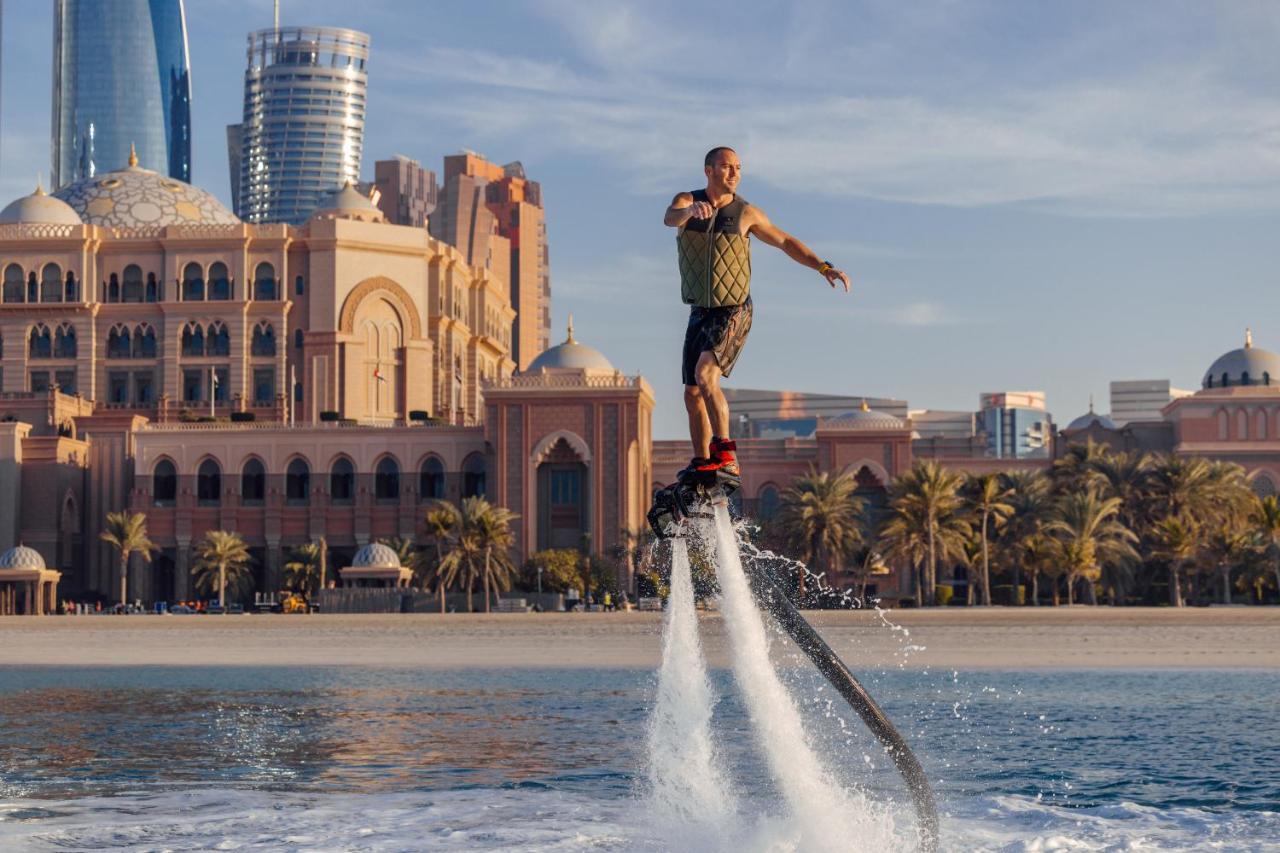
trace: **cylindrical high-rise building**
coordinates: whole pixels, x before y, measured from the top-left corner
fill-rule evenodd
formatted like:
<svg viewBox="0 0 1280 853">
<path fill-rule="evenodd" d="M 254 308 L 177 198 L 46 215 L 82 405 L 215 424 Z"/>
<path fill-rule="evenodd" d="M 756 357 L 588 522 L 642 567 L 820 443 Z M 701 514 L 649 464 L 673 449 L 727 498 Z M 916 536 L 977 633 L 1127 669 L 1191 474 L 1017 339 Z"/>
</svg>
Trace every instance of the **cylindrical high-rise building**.
<svg viewBox="0 0 1280 853">
<path fill-rule="evenodd" d="M 52 135 L 52 182 L 55 188 L 103 172 L 125 167 L 134 145 L 141 165 L 189 183 L 191 164 L 191 87 L 183 0 L 55 0 Z"/>
<path fill-rule="evenodd" d="M 246 221 L 303 223 L 322 194 L 359 179 L 364 129 L 369 35 L 349 29 L 310 27 L 282 27 L 253 32 L 248 38 L 248 65 L 245 77 L 243 124 L 227 138 L 240 141 L 239 174 L 232 173 L 232 183 L 238 183 L 236 214 Z"/>
</svg>

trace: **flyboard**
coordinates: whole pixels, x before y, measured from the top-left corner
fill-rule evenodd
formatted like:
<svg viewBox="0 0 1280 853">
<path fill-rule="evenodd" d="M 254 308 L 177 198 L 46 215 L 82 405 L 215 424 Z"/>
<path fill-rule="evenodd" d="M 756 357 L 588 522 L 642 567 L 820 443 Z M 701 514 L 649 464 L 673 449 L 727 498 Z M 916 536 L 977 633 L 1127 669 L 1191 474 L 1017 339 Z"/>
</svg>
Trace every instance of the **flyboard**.
<svg viewBox="0 0 1280 853">
<path fill-rule="evenodd" d="M 939 821 L 932 789 L 921 764 L 905 740 L 875 701 L 839 657 L 800 613 L 771 575 L 760 564 L 743 565 L 757 605 L 768 611 L 832 686 L 861 718 L 889 754 L 903 779 L 913 801 L 924 851 L 936 851 L 939 837 Z M 685 519 L 709 516 L 710 505 L 727 502 L 729 496 L 741 486 L 738 479 L 718 472 L 708 474 L 694 473 L 657 492 L 647 518 L 656 535 L 661 538 L 683 535 Z"/>
</svg>

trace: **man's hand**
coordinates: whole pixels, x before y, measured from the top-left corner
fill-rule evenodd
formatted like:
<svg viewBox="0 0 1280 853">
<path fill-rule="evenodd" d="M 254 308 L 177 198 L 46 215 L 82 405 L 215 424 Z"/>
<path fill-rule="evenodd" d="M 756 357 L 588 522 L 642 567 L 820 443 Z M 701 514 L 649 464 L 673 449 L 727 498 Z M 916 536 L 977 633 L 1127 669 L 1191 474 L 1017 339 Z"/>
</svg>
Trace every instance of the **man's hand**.
<svg viewBox="0 0 1280 853">
<path fill-rule="evenodd" d="M 844 272 L 833 267 L 829 267 L 822 273 L 834 290 L 838 282 L 843 283 L 844 292 L 848 293 L 850 290 L 850 280 L 848 275 Z"/>
<path fill-rule="evenodd" d="M 716 208 L 708 202 L 702 201 L 694 201 L 692 205 L 686 209 L 691 212 L 690 219 L 708 219 L 714 216 Z"/>
</svg>

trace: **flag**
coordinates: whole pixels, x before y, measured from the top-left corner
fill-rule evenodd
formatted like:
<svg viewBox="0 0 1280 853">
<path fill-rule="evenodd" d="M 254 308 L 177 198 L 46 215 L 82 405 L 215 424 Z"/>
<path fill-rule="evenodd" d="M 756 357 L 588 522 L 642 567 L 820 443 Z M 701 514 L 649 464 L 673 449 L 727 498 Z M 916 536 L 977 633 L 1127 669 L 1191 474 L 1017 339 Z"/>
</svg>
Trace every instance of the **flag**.
<svg viewBox="0 0 1280 853">
<path fill-rule="evenodd" d="M 381 382 L 387 382 L 386 378 L 380 374 L 380 369 L 376 367 L 373 373 L 375 379 Z"/>
</svg>

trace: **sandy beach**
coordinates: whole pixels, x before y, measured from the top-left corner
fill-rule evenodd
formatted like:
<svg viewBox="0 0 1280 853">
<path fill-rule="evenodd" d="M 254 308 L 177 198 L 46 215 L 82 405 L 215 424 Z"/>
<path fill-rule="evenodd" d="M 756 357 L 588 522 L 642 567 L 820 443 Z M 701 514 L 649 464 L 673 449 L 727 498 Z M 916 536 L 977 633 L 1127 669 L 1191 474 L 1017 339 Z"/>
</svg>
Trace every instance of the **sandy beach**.
<svg viewBox="0 0 1280 853">
<path fill-rule="evenodd" d="M 481 667 L 657 667 L 661 652 L 661 613 L 590 613 L 586 614 L 402 615 L 324 615 L 7 617 L 0 620 L 0 665 L 132 666 L 141 665 L 345 665 L 438 668 Z M 873 612 L 810 612 L 807 616 L 851 666 L 978 669 L 1064 668 L 1280 668 L 1280 608 L 1063 608 L 907 610 L 887 612 L 884 618 Z M 714 612 L 701 615 L 700 632 L 711 665 L 728 666 L 728 648 L 720 616 Z M 795 658 L 790 643 L 781 637 L 772 645 L 779 659 Z"/>
</svg>

